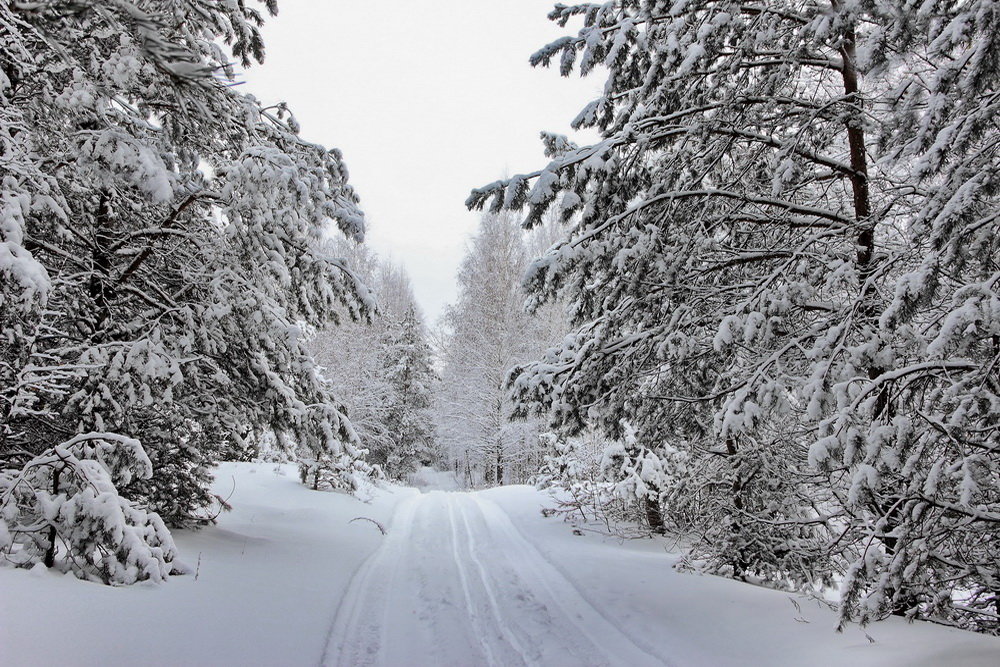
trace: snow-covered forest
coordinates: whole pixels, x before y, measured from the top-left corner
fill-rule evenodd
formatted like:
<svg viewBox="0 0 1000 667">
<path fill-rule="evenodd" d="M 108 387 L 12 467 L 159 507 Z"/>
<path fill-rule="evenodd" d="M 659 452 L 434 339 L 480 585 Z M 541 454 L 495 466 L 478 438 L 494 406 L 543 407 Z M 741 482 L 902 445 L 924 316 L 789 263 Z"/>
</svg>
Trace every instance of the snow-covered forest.
<svg viewBox="0 0 1000 667">
<path fill-rule="evenodd" d="M 428 313 L 408 264 L 369 243 L 364 200 L 339 150 L 314 142 L 285 102 L 270 103 L 242 78 L 264 62 L 268 24 L 279 20 L 276 0 L 45 0 L 0 3 L 0 600 L 0 665 L 75 664 L 605 665 L 996 664 L 1000 657 L 1000 2 L 993 0 L 627 0 L 548 7 L 560 36 L 512 67 L 550 69 L 601 85 L 563 132 L 542 131 L 540 161 L 492 183 L 462 182 L 476 227 L 467 237 L 448 306 Z M 476 154 L 477 137 L 449 136 Z M 428 194 L 408 207 L 442 206 Z"/>
</svg>

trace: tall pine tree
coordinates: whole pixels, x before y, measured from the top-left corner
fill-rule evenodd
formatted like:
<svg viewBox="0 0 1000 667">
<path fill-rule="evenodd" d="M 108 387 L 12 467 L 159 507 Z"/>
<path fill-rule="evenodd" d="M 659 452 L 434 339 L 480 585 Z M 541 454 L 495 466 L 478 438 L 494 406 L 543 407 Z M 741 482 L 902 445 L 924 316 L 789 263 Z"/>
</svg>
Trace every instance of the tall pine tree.
<svg viewBox="0 0 1000 667">
<path fill-rule="evenodd" d="M 392 478 L 401 478 L 421 465 L 428 465 L 438 459 L 435 442 L 435 431 L 431 409 L 432 393 L 436 379 L 431 363 L 431 348 L 415 308 L 410 306 L 402 320 L 389 328 L 387 343 L 383 350 L 384 366 L 392 390 L 386 416 L 386 428 L 392 444 L 384 464 L 386 473 Z"/>
<path fill-rule="evenodd" d="M 533 265 L 527 279 L 540 300 L 560 295 L 571 301 L 576 334 L 542 360 L 522 368 L 513 385 L 523 409 L 545 412 L 568 434 L 594 424 L 616 439 L 630 422 L 637 442 L 654 453 L 665 444 L 686 450 L 688 476 L 660 498 L 703 538 L 694 551 L 719 572 L 807 585 L 844 573 L 843 615 L 866 621 L 886 613 L 937 615 L 975 627 L 995 625 L 998 571 L 985 555 L 997 547 L 998 320 L 996 182 L 997 8 L 991 1 L 910 3 L 833 0 L 761 3 L 622 0 L 606 4 L 558 5 L 549 17 L 562 25 L 581 18 L 582 30 L 542 49 L 532 61 L 545 66 L 557 58 L 563 73 L 609 68 L 604 94 L 584 109 L 573 124 L 598 129 L 602 140 L 585 148 L 548 134 L 549 166 L 472 192 L 470 207 L 529 208 L 528 227 L 553 207 L 572 222 L 562 243 Z"/>
<path fill-rule="evenodd" d="M 365 293 L 347 267 L 318 250 L 319 240 L 332 227 L 360 239 L 365 225 L 339 153 L 305 142 L 284 106 L 265 108 L 230 85 L 234 74 L 231 56 L 246 65 L 263 57 L 259 12 L 247 3 L 67 0 L 0 5 L 0 289 L 0 499 L 0 549 L 10 561 L 60 563 L 84 576 L 120 581 L 162 576 L 172 555 L 159 520 L 138 504 L 178 526 L 207 519 L 209 466 L 217 458 L 251 456 L 258 438 L 273 431 L 287 449 L 326 459 L 347 484 L 358 455 L 350 428 L 303 346 L 302 327 L 366 309 Z M 136 572 L 123 565 L 122 539 L 160 563 Z M 122 537 L 122 525 L 143 533 L 137 541 Z M 121 508 L 119 513 L 101 514 L 102 503 Z"/>
</svg>

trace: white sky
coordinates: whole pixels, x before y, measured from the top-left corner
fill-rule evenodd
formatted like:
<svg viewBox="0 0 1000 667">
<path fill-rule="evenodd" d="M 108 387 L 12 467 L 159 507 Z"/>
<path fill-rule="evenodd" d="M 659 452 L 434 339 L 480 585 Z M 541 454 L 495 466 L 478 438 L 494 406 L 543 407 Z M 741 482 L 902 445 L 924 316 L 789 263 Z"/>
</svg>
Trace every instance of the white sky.
<svg viewBox="0 0 1000 667">
<path fill-rule="evenodd" d="M 562 29 L 545 18 L 553 3 L 549 0 L 374 0 L 282 0 L 278 15 L 265 26 L 266 62 L 244 73 L 245 88 L 266 103 L 286 100 L 301 125 L 303 138 L 342 150 L 369 223 L 368 241 L 380 255 L 404 264 L 412 279 L 415 293 L 431 324 L 455 295 L 454 275 L 479 216 L 464 209 L 464 201 L 470 190 L 508 174 L 532 171 L 546 164 L 538 134 L 542 130 L 571 134 L 569 123 L 604 83 L 598 73 L 582 81 L 577 75 L 563 80 L 555 69 L 532 69 L 527 60 L 536 49 L 575 28 Z"/>
</svg>

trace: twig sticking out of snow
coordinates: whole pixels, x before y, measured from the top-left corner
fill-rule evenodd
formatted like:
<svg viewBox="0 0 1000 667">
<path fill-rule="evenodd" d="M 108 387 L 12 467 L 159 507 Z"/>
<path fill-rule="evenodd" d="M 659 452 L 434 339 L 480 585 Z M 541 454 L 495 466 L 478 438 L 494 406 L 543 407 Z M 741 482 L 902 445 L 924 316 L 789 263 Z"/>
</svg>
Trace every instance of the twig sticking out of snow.
<svg viewBox="0 0 1000 667">
<path fill-rule="evenodd" d="M 373 519 L 367 517 L 359 516 L 351 520 L 350 523 L 360 520 L 368 521 L 374 524 L 380 531 L 382 535 L 386 535 L 387 531 L 383 524 Z"/>
</svg>

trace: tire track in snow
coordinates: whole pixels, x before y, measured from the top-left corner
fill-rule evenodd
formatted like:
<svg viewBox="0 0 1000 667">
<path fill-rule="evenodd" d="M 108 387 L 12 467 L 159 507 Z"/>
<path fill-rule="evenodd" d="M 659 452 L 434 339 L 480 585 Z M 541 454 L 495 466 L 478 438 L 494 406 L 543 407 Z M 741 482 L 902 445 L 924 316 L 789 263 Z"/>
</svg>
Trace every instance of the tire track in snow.
<svg viewBox="0 0 1000 667">
<path fill-rule="evenodd" d="M 489 529 L 501 534 L 510 560 L 511 552 L 518 553 L 521 572 L 531 572 L 529 588 L 539 588 L 545 590 L 553 601 L 561 610 L 566 619 L 570 620 L 583 637 L 595 637 L 599 639 L 597 650 L 606 656 L 607 664 L 635 666 L 642 665 L 672 665 L 669 660 L 644 643 L 639 642 L 589 600 L 561 570 L 528 541 L 516 527 L 502 508 L 495 503 L 472 494 L 462 494 L 479 509 Z"/>
<path fill-rule="evenodd" d="M 485 593 L 497 627 L 492 630 L 501 638 L 506 638 L 524 665 L 531 665 L 536 664 L 527 658 L 527 653 L 518 640 L 516 635 L 505 621 L 504 616 L 497 602 L 497 593 L 487 574 L 486 569 L 476 554 L 476 539 L 470 525 L 462 504 L 456 500 L 458 494 L 452 494 L 449 498 L 449 511 L 454 522 L 454 509 L 457 508 L 465 530 L 466 542 L 470 560 L 477 571 Z"/>
<path fill-rule="evenodd" d="M 543 577 L 539 576 L 531 557 L 522 549 L 512 549 L 505 534 L 489 521 L 476 501 L 468 496 L 461 500 L 465 522 L 478 521 L 481 525 L 482 547 L 474 540 L 470 541 L 470 551 L 474 559 L 477 548 L 489 561 L 489 574 L 498 581 L 489 585 L 496 595 L 504 598 L 503 608 L 518 632 L 524 636 L 524 640 L 535 648 L 533 661 L 541 665 L 606 666 L 616 664 L 615 658 L 607 655 L 589 636 L 589 632 L 575 621 L 573 610 L 561 601 Z"/>
<path fill-rule="evenodd" d="M 409 499 L 399 504 L 385 541 L 355 574 L 337 611 L 321 664 L 346 665 L 414 666 L 526 665 L 579 667 L 605 665 L 636 667 L 669 664 L 643 647 L 584 598 L 580 591 L 542 554 L 523 537 L 500 506 L 471 494 L 434 492 Z"/>
<path fill-rule="evenodd" d="M 353 578 L 340 606 L 321 663 L 354 667 L 365 665 L 424 665 L 459 666 L 487 664 L 506 664 L 502 657 L 487 658 L 486 653 L 493 648 L 481 642 L 480 620 L 482 607 L 476 588 L 465 573 L 466 559 L 455 556 L 463 540 L 456 527 L 454 537 L 445 493 L 435 492 L 404 501 L 397 509 L 386 539 Z M 461 585 L 462 580 L 468 583 L 468 605 Z"/>
<path fill-rule="evenodd" d="M 339 604 L 329 631 L 320 664 L 349 664 L 352 659 L 358 660 L 361 656 L 346 656 L 343 652 L 349 647 L 346 643 L 337 639 L 365 632 L 360 626 L 362 609 L 366 596 L 383 594 L 388 582 L 378 580 L 374 575 L 391 556 L 392 549 L 386 549 L 384 541 L 365 561 L 352 577 L 345 593 Z M 412 529 L 413 519 L 419 498 L 415 497 L 400 502 L 394 513 L 387 534 L 406 533 L 403 538 L 408 537 Z"/>
<path fill-rule="evenodd" d="M 474 626 L 480 626 L 479 617 L 472 599 L 471 591 L 466 570 L 463 566 L 459 550 L 458 528 L 454 518 L 453 503 L 446 499 L 449 523 L 451 529 L 452 547 L 452 552 L 459 574 L 465 601 L 469 614 L 470 621 Z M 493 654 L 489 642 L 483 641 L 482 645 L 489 666 L 499 664 Z M 476 627 L 477 633 L 484 637 L 489 629 Z"/>
</svg>

